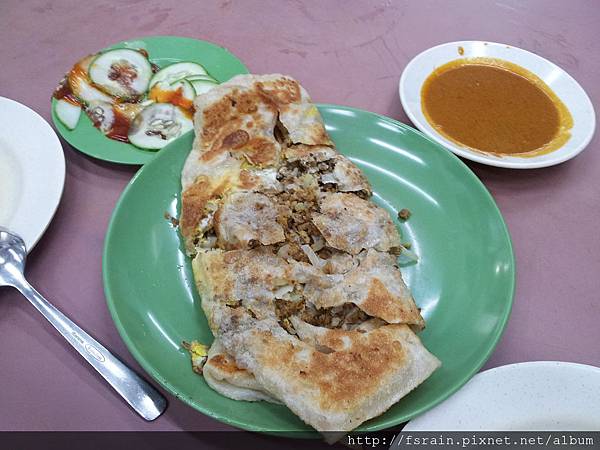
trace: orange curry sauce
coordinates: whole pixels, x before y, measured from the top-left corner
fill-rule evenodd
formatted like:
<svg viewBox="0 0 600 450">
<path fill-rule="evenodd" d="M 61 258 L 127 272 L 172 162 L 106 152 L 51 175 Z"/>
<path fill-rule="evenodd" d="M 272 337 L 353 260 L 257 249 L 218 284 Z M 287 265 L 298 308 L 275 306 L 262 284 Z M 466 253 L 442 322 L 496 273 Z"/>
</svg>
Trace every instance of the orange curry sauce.
<svg viewBox="0 0 600 450">
<path fill-rule="evenodd" d="M 506 61 L 489 58 L 470 58 L 452 61 L 438 68 L 426 79 L 421 92 L 421 103 L 425 117 L 435 129 L 449 140 L 477 151 L 499 155 L 533 156 L 550 152 L 559 148 L 569 139 L 573 122 L 570 112 L 557 96 L 540 78 L 523 68 Z"/>
</svg>

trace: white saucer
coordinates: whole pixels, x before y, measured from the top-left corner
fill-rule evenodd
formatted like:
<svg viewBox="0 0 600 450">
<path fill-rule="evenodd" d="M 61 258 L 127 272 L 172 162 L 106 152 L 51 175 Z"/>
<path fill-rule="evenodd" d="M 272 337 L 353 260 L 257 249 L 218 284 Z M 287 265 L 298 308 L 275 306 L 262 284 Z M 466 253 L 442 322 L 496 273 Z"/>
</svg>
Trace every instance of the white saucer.
<svg viewBox="0 0 600 450">
<path fill-rule="evenodd" d="M 587 431 L 600 431 L 600 368 L 592 366 L 563 362 L 538 361 L 502 366 L 482 372 L 474 377 L 454 395 L 436 407 L 408 423 L 403 430 L 407 432 L 420 431 Z"/>
<path fill-rule="evenodd" d="M 594 134 L 595 126 L 595 114 L 591 101 L 581 86 L 564 70 L 547 60 L 535 54 L 509 45 L 478 41 L 460 41 L 440 45 L 424 51 L 411 60 L 402 73 L 399 85 L 399 93 L 403 108 L 414 125 L 430 138 L 460 156 L 484 164 L 501 167 L 526 169 L 552 166 L 572 158 L 585 149 Z M 502 59 L 521 66 L 540 77 L 556 94 L 568 108 L 572 115 L 574 124 L 571 130 L 571 137 L 562 147 L 550 153 L 531 157 L 515 157 L 507 156 L 501 157 L 479 153 L 451 142 L 436 131 L 425 118 L 421 106 L 421 89 L 424 82 L 434 69 L 453 60 L 471 57 L 488 57 Z"/>
<path fill-rule="evenodd" d="M 24 239 L 28 253 L 33 248 L 48 226 L 59 204 L 63 190 L 65 178 L 65 161 L 62 147 L 57 136 L 51 127 L 42 117 L 26 106 L 4 97 L 0 97 L 0 130 L 0 225 L 18 234 Z"/>
</svg>

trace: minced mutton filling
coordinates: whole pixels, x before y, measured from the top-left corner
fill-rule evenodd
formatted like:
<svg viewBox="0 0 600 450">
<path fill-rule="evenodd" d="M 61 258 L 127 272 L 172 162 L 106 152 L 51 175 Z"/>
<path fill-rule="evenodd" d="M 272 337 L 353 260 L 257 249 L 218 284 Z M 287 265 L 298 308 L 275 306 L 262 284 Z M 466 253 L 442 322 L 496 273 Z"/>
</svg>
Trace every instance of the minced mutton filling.
<svg viewBox="0 0 600 450">
<path fill-rule="evenodd" d="M 306 173 L 297 177 L 298 169 L 285 167 L 279 171 L 280 182 L 284 185 L 284 191 L 277 195 L 278 215 L 277 220 L 284 230 L 286 241 L 277 250 L 287 244 L 287 256 L 299 261 L 309 262 L 308 258 L 301 249 L 301 245 L 314 245 L 317 241 L 321 234 L 311 221 L 312 214 L 318 211 L 317 195 L 318 189 L 315 178 L 310 174 Z"/>
<path fill-rule="evenodd" d="M 339 328 L 348 329 L 354 325 L 362 323 L 372 317 L 365 313 L 356 306 L 350 303 L 334 307 L 326 308 L 317 308 L 312 304 L 304 300 L 300 301 L 289 301 L 278 299 L 275 302 L 275 310 L 281 326 L 289 332 L 295 334 L 293 327 L 289 320 L 290 316 L 296 316 L 305 322 L 315 326 L 330 328 Z"/>
<path fill-rule="evenodd" d="M 274 253 L 287 260 L 291 259 L 317 266 L 325 273 L 338 273 L 344 265 L 339 263 L 340 251 L 327 246 L 324 238 L 311 220 L 313 215 L 319 212 L 319 196 L 324 192 L 338 192 L 337 184 L 330 182 L 322 183 L 323 175 L 332 174 L 336 163 L 336 158 L 325 159 L 318 155 L 318 150 L 311 154 L 311 146 L 304 146 L 293 150 L 304 150 L 304 155 L 298 159 L 290 160 L 283 158 L 282 164 L 277 171 L 276 179 L 282 186 L 281 192 L 264 192 L 277 206 L 277 221 L 284 230 L 285 241 L 271 246 Z M 351 329 L 372 318 L 352 303 L 329 308 L 316 308 L 303 294 L 303 284 L 295 284 L 294 291 L 283 299 L 277 298 L 274 302 L 274 311 L 282 328 L 292 334 L 297 334 L 288 318 L 295 316 L 312 325 L 330 328 Z M 203 238 L 196 243 L 198 247 L 213 248 L 217 245 L 215 233 L 211 223 L 202 230 Z M 273 133 L 283 149 L 282 154 L 285 155 L 285 150 L 293 146 L 285 128 L 279 121 Z M 363 191 L 353 193 L 364 199 L 369 197 L 370 193 Z M 255 242 L 247 247 L 260 246 L 260 242 Z M 355 263 L 354 258 L 349 255 L 343 254 Z M 236 302 L 232 307 L 238 307 L 242 305 Z M 335 263 L 333 256 L 338 257 Z"/>
<path fill-rule="evenodd" d="M 277 178 L 285 189 L 275 197 L 280 211 L 277 220 L 283 227 L 287 242 L 275 245 L 276 252 L 280 256 L 315 265 L 307 254 L 307 245 L 322 262 L 320 268 L 325 273 L 334 273 L 336 266 L 327 262 L 336 253 L 342 252 L 327 246 L 323 237 L 311 220 L 313 214 L 319 212 L 318 198 L 320 193 L 337 190 L 336 185 L 331 183 L 324 184 L 319 181 L 324 173 L 332 173 L 335 163 L 333 159 L 318 161 L 310 156 L 293 162 L 288 161 L 279 169 Z M 312 325 L 329 328 L 349 329 L 371 318 L 353 303 L 327 308 L 317 308 L 302 295 L 302 286 L 295 288 L 296 297 L 293 301 L 281 299 L 275 299 L 275 311 L 281 326 L 292 335 L 296 333 L 289 319 L 292 315 Z"/>
</svg>

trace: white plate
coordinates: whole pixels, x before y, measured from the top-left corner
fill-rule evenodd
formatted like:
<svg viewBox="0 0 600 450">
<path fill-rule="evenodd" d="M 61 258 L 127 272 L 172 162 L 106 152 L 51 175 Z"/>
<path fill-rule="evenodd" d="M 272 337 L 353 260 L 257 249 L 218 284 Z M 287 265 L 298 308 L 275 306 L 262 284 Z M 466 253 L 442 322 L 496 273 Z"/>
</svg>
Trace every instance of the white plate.
<svg viewBox="0 0 600 450">
<path fill-rule="evenodd" d="M 460 156 L 481 163 L 501 167 L 526 169 L 544 167 L 558 164 L 574 157 L 585 148 L 593 136 L 595 127 L 595 114 L 591 101 L 580 85 L 564 70 L 547 60 L 535 54 L 509 45 L 478 41 L 459 41 L 440 45 L 429 49 L 416 56 L 406 67 L 402 74 L 399 85 L 400 98 L 404 109 L 413 124 L 429 137 Z M 438 133 L 427 121 L 421 107 L 421 89 L 425 80 L 436 68 L 453 60 L 472 57 L 488 57 L 506 60 L 525 68 L 539 77 L 551 88 L 567 107 L 571 113 L 574 123 L 569 140 L 560 148 L 550 153 L 533 157 L 517 157 L 507 156 L 501 157 L 479 153 L 450 141 Z M 465 54 L 458 54 L 461 46 Z"/>
<path fill-rule="evenodd" d="M 28 252 L 34 247 L 50 222 L 59 204 L 63 189 L 65 177 L 65 161 L 62 147 L 57 136 L 51 127 L 42 117 L 26 106 L 4 97 L 0 97 L 0 224 L 17 233 L 24 239 Z"/>
<path fill-rule="evenodd" d="M 474 377 L 459 391 L 440 405 L 408 423 L 403 431 L 572 431 L 600 431 L 600 368 L 573 363 L 540 361 L 507 365 L 482 372 Z"/>
</svg>

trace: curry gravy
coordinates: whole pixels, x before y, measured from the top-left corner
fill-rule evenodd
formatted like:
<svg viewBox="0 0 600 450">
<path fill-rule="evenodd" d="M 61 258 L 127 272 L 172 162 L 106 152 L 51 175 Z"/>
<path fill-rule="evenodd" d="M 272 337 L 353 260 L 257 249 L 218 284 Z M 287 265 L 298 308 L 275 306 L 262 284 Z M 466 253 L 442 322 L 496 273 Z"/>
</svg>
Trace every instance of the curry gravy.
<svg viewBox="0 0 600 450">
<path fill-rule="evenodd" d="M 550 152 L 559 148 L 569 139 L 573 122 L 570 112 L 552 90 L 538 77 L 520 66 L 501 60 L 489 58 L 469 58 L 452 61 L 436 69 L 426 80 L 421 91 L 421 104 L 426 119 L 438 132 L 450 140 L 459 144 L 481 152 L 502 155 L 534 156 Z"/>
</svg>

